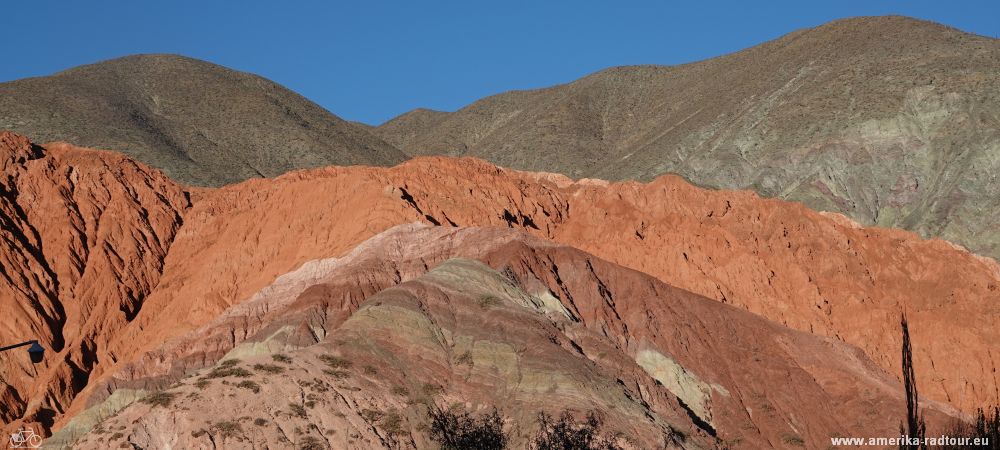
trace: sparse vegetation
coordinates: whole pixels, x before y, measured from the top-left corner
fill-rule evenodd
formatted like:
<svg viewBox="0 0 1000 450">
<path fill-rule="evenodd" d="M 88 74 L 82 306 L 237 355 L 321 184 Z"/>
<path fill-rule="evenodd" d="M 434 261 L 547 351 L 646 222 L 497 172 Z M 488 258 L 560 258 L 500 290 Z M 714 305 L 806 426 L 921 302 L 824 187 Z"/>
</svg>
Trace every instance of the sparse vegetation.
<svg viewBox="0 0 1000 450">
<path fill-rule="evenodd" d="M 265 419 L 261 418 L 257 418 L 253 422 L 255 426 L 262 427 L 267 425 L 268 421 Z"/>
<path fill-rule="evenodd" d="M 368 422 L 373 423 L 377 422 L 383 417 L 383 412 L 378 410 L 373 409 L 369 409 L 365 408 L 360 412 L 360 416 Z"/>
<path fill-rule="evenodd" d="M 460 355 L 456 358 L 456 364 L 460 365 L 464 365 L 473 366 L 473 360 L 472 355 L 470 351 L 466 351 Z"/>
<path fill-rule="evenodd" d="M 538 419 L 540 430 L 534 441 L 533 450 L 561 450 L 568 449 L 591 450 L 620 450 L 615 438 L 601 434 L 601 429 L 603 425 L 603 418 L 596 412 L 592 411 L 588 413 L 584 421 L 578 423 L 568 411 L 563 411 L 557 420 L 544 413 L 539 413 Z"/>
<path fill-rule="evenodd" d="M 253 369 L 259 372 L 263 372 L 269 374 L 279 374 L 284 372 L 286 368 L 272 364 L 254 364 Z"/>
<path fill-rule="evenodd" d="M 363 369 L 363 373 L 369 376 L 373 376 L 378 374 L 378 372 L 376 368 L 372 366 L 368 365 L 365 365 Z"/>
<path fill-rule="evenodd" d="M 990 446 L 980 447 L 994 449 L 1000 448 L 1000 407 L 995 406 L 992 411 L 992 416 L 982 409 L 978 409 L 974 423 L 957 422 L 953 426 L 945 435 L 950 437 L 979 439 L 983 440 L 987 439 Z M 946 450 L 956 450 L 969 447 L 963 446 L 953 446 L 948 445 L 939 447 Z"/>
<path fill-rule="evenodd" d="M 404 431 L 402 426 L 403 422 L 403 417 L 397 410 L 390 410 L 383 416 L 380 422 L 381 427 L 388 435 L 393 436 L 402 435 Z"/>
<path fill-rule="evenodd" d="M 902 368 L 907 405 L 905 421 L 900 424 L 900 431 L 902 435 L 923 439 L 926 435 L 926 425 L 922 414 L 920 415 L 915 372 L 912 360 L 913 350 L 906 318 L 904 314 L 901 318 L 902 344 Z M 938 447 L 946 450 L 972 448 L 986 448 L 995 449 L 1000 448 L 1000 407 L 994 406 L 992 416 L 981 408 L 977 410 L 976 418 L 974 423 L 967 423 L 963 421 L 957 421 L 943 434 L 957 441 L 979 439 L 987 445 L 978 447 L 970 447 L 970 445 L 942 445 Z M 926 445 L 909 445 L 904 443 L 899 446 L 900 449 L 914 450 L 926 448 Z"/>
<path fill-rule="evenodd" d="M 287 364 L 292 362 L 292 358 L 286 355 L 282 354 L 276 354 L 272 355 L 272 360 L 276 362 L 283 363 Z"/>
<path fill-rule="evenodd" d="M 305 408 L 301 405 L 293 403 L 289 403 L 289 407 L 293 415 L 300 417 L 307 417 L 307 412 Z"/>
<path fill-rule="evenodd" d="M 431 397 L 442 394 L 444 390 L 442 386 L 430 383 L 425 383 L 422 387 L 422 391 L 424 395 Z"/>
<path fill-rule="evenodd" d="M 229 421 L 224 421 L 212 425 L 212 429 L 218 433 L 223 437 L 236 437 L 242 433 L 242 429 L 241 425 L 237 422 Z"/>
<path fill-rule="evenodd" d="M 351 361 L 345 358 L 337 356 L 331 355 L 321 355 L 319 359 L 333 369 L 349 369 L 352 365 Z"/>
<path fill-rule="evenodd" d="M 323 373 L 335 379 L 343 379 L 348 377 L 349 373 L 343 370 L 323 369 Z"/>
<path fill-rule="evenodd" d="M 255 382 L 251 380 L 244 380 L 235 385 L 239 388 L 246 389 L 251 391 L 255 393 L 259 393 L 261 389 L 260 385 Z"/>
<path fill-rule="evenodd" d="M 304 436 L 300 441 L 298 447 L 301 450 L 322 450 L 326 448 L 326 447 L 321 440 L 313 436 Z"/>
<path fill-rule="evenodd" d="M 314 383 L 312 384 L 311 389 L 316 392 L 323 393 L 327 392 L 329 390 L 329 386 L 318 379 L 314 379 Z"/>
<path fill-rule="evenodd" d="M 159 391 L 150 394 L 141 400 L 142 403 L 151 405 L 154 407 L 169 407 L 178 394 L 171 392 Z"/>
<path fill-rule="evenodd" d="M 783 434 L 782 437 L 782 441 L 786 444 L 791 445 L 789 446 L 805 447 L 805 442 L 803 438 L 797 434 Z"/>
<path fill-rule="evenodd" d="M 504 419 L 496 409 L 491 412 L 474 418 L 469 412 L 452 409 L 444 409 L 435 405 L 429 408 L 430 427 L 429 431 L 431 439 L 440 444 L 442 450 L 462 450 L 467 449 L 490 450 L 506 449 L 509 439 L 504 429 Z"/>
<path fill-rule="evenodd" d="M 210 380 L 204 379 L 198 379 L 194 384 L 194 386 L 200 390 L 203 390 L 211 384 Z"/>
<path fill-rule="evenodd" d="M 393 386 L 395 387 L 391 388 L 391 393 L 392 393 L 399 396 L 405 397 L 409 395 L 409 391 L 404 387 L 400 386 Z"/>
<path fill-rule="evenodd" d="M 483 295 L 478 298 L 477 303 L 481 308 L 486 309 L 494 307 L 501 304 L 501 300 L 497 297 L 492 295 Z"/>
<path fill-rule="evenodd" d="M 215 368 L 203 377 L 206 379 L 212 379 L 232 377 L 247 378 L 253 375 L 252 373 L 245 369 L 240 367 L 236 367 L 235 364 L 230 364 L 226 365 L 221 365 Z M 227 360 L 226 363 L 230 361 L 239 361 L 237 360 Z"/>
</svg>

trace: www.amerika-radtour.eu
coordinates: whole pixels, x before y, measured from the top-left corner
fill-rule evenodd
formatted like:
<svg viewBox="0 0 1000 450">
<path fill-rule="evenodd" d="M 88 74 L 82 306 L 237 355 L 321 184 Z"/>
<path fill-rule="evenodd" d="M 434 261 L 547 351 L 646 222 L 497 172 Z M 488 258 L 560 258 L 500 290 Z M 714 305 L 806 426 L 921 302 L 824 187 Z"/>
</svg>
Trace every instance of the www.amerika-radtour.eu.
<svg viewBox="0 0 1000 450">
<path fill-rule="evenodd" d="M 989 438 L 975 437 L 957 437 L 945 436 L 920 438 L 910 437 L 903 435 L 898 437 L 871 437 L 867 438 L 859 437 L 831 437 L 831 444 L 834 446 L 896 446 L 900 445 L 953 446 L 989 446 Z"/>
</svg>

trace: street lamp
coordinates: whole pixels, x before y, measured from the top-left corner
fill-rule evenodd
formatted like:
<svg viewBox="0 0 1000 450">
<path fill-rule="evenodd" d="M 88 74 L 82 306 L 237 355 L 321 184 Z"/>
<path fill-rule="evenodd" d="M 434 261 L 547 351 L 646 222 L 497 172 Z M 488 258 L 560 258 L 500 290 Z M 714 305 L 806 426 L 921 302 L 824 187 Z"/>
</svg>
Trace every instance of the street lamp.
<svg viewBox="0 0 1000 450">
<path fill-rule="evenodd" d="M 25 346 L 30 346 L 27 351 L 33 364 L 37 364 L 41 362 L 43 358 L 45 349 L 41 346 L 37 340 L 28 341 L 13 345 L 4 347 L 0 347 L 0 352 L 9 350 Z"/>
</svg>

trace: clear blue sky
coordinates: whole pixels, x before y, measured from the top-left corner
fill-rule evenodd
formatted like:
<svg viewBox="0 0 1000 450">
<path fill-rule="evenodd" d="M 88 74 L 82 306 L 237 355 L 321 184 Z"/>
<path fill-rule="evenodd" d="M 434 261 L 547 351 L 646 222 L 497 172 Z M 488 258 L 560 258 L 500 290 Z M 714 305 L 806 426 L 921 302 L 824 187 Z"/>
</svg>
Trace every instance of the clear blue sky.
<svg viewBox="0 0 1000 450">
<path fill-rule="evenodd" d="M 33 1 L 4 2 L 4 23 L 0 30 L 0 81 L 48 74 L 73 66 L 135 53 L 178 53 L 265 76 L 296 91 L 347 119 L 377 124 L 417 106 L 451 111 L 481 97 L 508 90 L 541 87 L 568 81 L 609 66 L 631 64 L 679 64 L 735 51 L 782 35 L 796 29 L 814 26 L 838 18 L 861 15 L 901 14 L 928 19 L 987 36 L 1000 37 L 1000 1 L 739 1 L 727 2 L 501 1 L 403 1 L 305 2 L 209 1 L 163 1 L 151 7 L 146 1 Z"/>
</svg>

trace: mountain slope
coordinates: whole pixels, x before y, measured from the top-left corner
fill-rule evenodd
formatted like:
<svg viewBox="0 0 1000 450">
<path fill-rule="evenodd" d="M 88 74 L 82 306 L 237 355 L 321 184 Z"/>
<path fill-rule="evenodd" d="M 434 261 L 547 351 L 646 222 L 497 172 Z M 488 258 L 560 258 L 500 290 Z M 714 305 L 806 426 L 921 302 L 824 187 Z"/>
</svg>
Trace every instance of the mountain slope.
<svg viewBox="0 0 1000 450">
<path fill-rule="evenodd" d="M 0 128 L 24 134 L 39 142 L 66 141 L 91 147 L 116 149 L 159 169 L 178 181 L 194 185 L 217 186 L 256 177 L 274 176 L 291 170 L 336 164 L 392 165 L 405 159 L 405 155 L 358 125 L 342 120 L 302 97 L 266 79 L 201 61 L 173 55 L 136 55 L 79 67 L 45 77 L 24 79 L 0 84 Z"/>
<path fill-rule="evenodd" d="M 394 261 L 413 249 L 359 246 L 370 238 L 398 225 L 421 221 L 443 229 L 474 226 L 511 228 L 594 255 L 618 266 L 643 272 L 646 278 L 618 287 L 606 279 L 593 301 L 609 303 L 618 312 L 656 309 L 636 302 L 646 294 L 615 294 L 654 279 L 700 296 L 741 308 L 783 326 L 856 347 L 883 372 L 893 374 L 900 368 L 899 312 L 908 313 L 915 347 L 914 364 L 923 397 L 966 411 L 997 401 L 996 371 L 999 265 L 939 240 L 923 241 L 908 231 L 859 227 L 840 215 L 812 212 L 801 205 L 759 197 L 751 192 L 706 191 L 667 175 L 647 184 L 574 181 L 560 175 L 511 171 L 471 158 L 422 157 L 392 168 L 332 167 L 290 173 L 273 179 L 257 179 L 217 189 L 188 189 L 121 155 L 60 145 L 38 146 L 8 132 L 0 141 L 3 233 L 0 248 L 0 274 L 0 298 L 6 311 L 19 311 L 0 331 L 0 343 L 37 336 L 51 351 L 42 365 L 30 367 L 22 353 L 4 361 L 0 406 L 9 429 L 28 424 L 48 430 L 72 429 L 71 420 L 106 402 L 115 386 L 127 387 L 112 403 L 128 400 L 127 389 L 157 387 L 157 376 L 176 376 L 167 357 L 133 363 L 224 316 L 231 308 L 254 304 L 255 296 L 293 271 L 320 273 L 315 261 L 367 250 L 375 260 Z M 361 300 L 419 273 L 390 269 L 341 279 L 353 285 L 344 295 L 322 301 L 346 301 L 341 309 L 311 316 L 325 321 L 348 316 Z M 560 302 L 567 305 L 585 297 L 558 287 L 576 282 L 568 268 L 542 281 Z M 220 355 L 205 347 L 177 367 L 182 371 L 211 364 Z M 203 339 L 204 345 L 234 345 L 254 331 Z M 414 262 L 423 272 L 444 261 L 426 257 Z M 252 312 L 237 317 L 246 327 L 263 326 Z M 301 340 L 323 335 L 318 328 L 297 328 Z M 469 245 L 491 248 L 481 234 Z M 478 259 L 483 255 L 464 253 L 451 256 Z M 446 234 L 417 242 L 453 239 Z M 324 297 L 322 286 L 305 291 Z M 578 263 L 572 273 L 587 276 Z M 603 263 L 591 262 L 598 274 Z"/>
<path fill-rule="evenodd" d="M 862 223 L 910 229 L 926 236 L 940 236 L 986 255 L 1000 257 L 1000 184 L 995 176 L 1000 170 L 1000 41 L 965 33 L 944 26 L 902 17 L 871 17 L 842 20 L 796 32 L 749 49 L 705 61 L 672 67 L 644 66 L 610 68 L 565 85 L 540 90 L 511 92 L 485 98 L 451 114 L 417 110 L 379 126 L 382 137 L 410 154 L 470 155 L 514 168 L 558 172 L 575 177 L 649 180 L 663 173 L 676 173 L 701 186 L 732 189 L 753 189 L 766 196 L 803 202 L 812 208 L 843 213 Z"/>
<path fill-rule="evenodd" d="M 508 418 L 514 448 L 522 448 L 537 428 L 536 412 L 604 410 L 608 429 L 622 433 L 633 448 L 712 448 L 717 439 L 755 449 L 798 438 L 808 447 L 824 447 L 833 434 L 874 435 L 895 431 L 897 411 L 903 409 L 900 383 L 879 370 L 854 347 L 785 328 L 739 309 L 662 284 L 651 277 L 524 233 L 506 228 L 452 228 L 413 224 L 397 226 L 368 240 L 344 257 L 311 261 L 258 292 L 252 300 L 228 309 L 214 321 L 136 362 L 118 377 L 118 389 L 162 392 L 177 399 L 164 407 L 138 403 L 116 412 L 116 400 L 93 407 L 94 420 L 104 418 L 98 430 L 119 430 L 115 439 L 106 431 L 87 434 L 79 444 L 83 448 L 132 444 L 145 448 L 209 446 L 209 441 L 238 441 L 240 446 L 289 445 L 281 437 L 303 441 L 308 436 L 337 448 L 418 448 L 433 448 L 424 429 L 427 404 L 458 404 L 473 410 L 498 406 Z M 936 404 L 926 409 L 932 425 L 947 417 Z M 226 366 L 246 368 L 251 374 L 212 376 Z M 241 423 L 241 431 L 225 435 L 213 423 Z M 774 373 L 785 373 L 781 390 L 772 389 Z M 264 370 L 280 352 L 278 370 Z M 329 371 L 330 354 L 344 362 Z M 241 391 L 240 381 L 261 395 Z M 298 401 L 309 408 L 294 414 Z"/>
<path fill-rule="evenodd" d="M 158 285 L 165 257 L 191 203 L 187 192 L 160 173 L 119 154 L 54 145 L 43 148 L 31 144 L 26 138 L 4 131 L 0 135 L 0 307 L 5 319 L 0 322 L 0 343 L 9 344 L 36 338 L 48 349 L 44 366 L 33 366 L 21 352 L 5 353 L 0 362 L 0 392 L 6 393 L 0 404 L 4 424 L 23 417 L 49 428 L 88 381 L 90 373 L 106 356 L 105 344 L 136 316 L 148 294 Z"/>
</svg>

